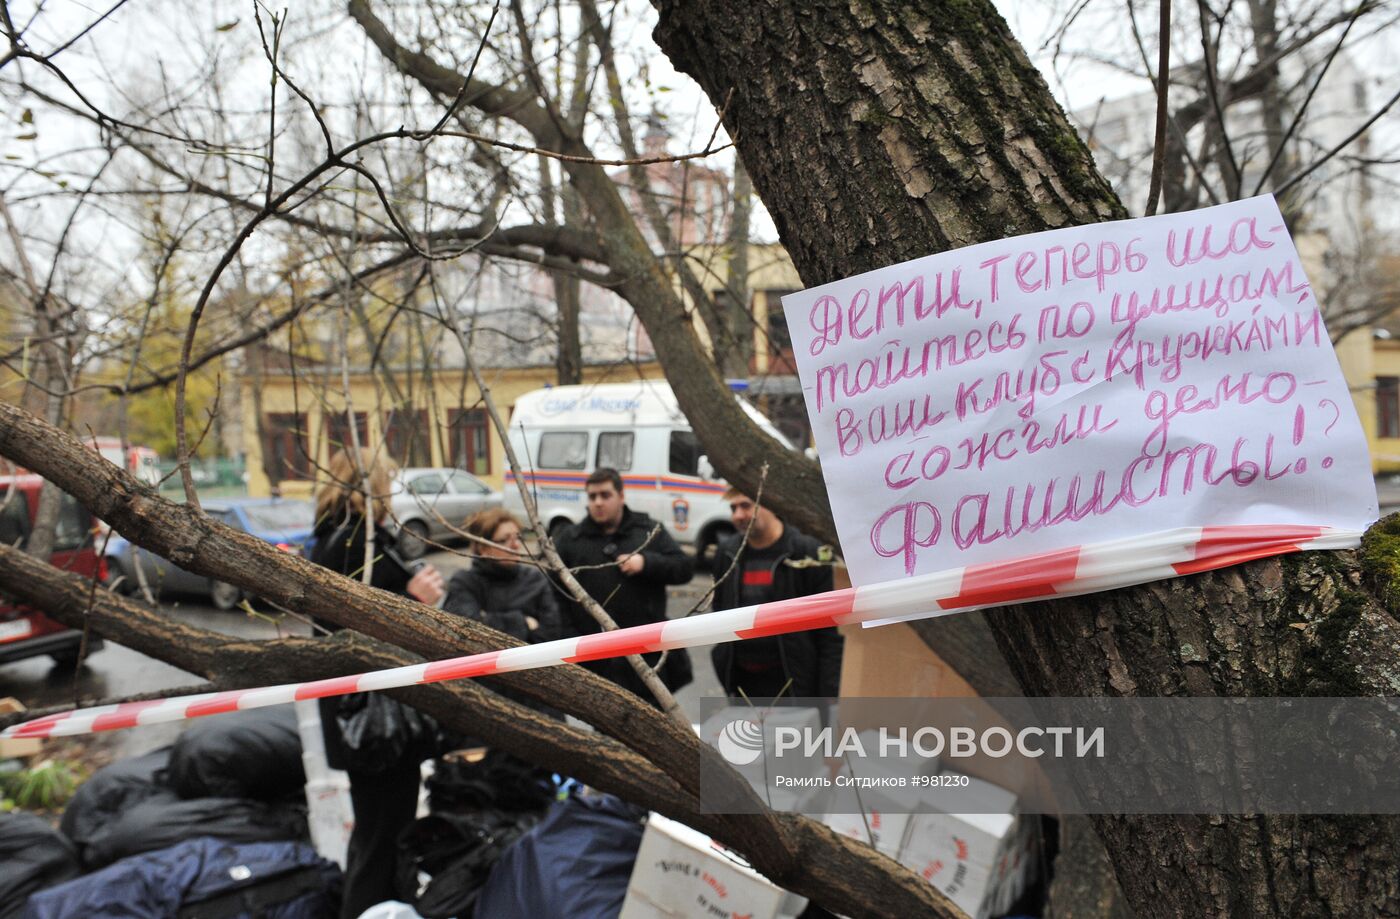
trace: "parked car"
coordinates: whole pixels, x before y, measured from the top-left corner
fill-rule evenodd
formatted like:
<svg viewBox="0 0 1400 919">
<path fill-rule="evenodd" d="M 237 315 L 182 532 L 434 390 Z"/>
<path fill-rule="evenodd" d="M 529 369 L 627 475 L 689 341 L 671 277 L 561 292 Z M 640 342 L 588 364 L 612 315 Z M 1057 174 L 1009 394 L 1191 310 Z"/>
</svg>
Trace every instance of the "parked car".
<svg viewBox="0 0 1400 919">
<path fill-rule="evenodd" d="M 451 542 L 460 538 L 456 530 L 461 530 L 466 519 L 478 511 L 502 505 L 503 496 L 472 475 L 459 469 L 411 467 L 400 470 L 394 481 L 391 502 L 391 513 L 397 529 L 400 554 L 409 559 L 419 558 L 427 551 L 428 540 L 439 543 Z"/>
<path fill-rule="evenodd" d="M 214 608 L 231 611 L 244 599 L 244 592 L 234 585 L 186 571 L 168 560 L 113 534 L 105 549 L 109 586 L 123 593 L 139 594 L 142 575 L 155 596 L 186 595 L 207 597 Z M 314 505 L 307 500 L 267 498 L 243 498 L 202 502 L 204 511 L 219 521 L 264 540 L 287 552 L 300 553 L 303 545 L 311 536 L 314 523 Z"/>
<path fill-rule="evenodd" d="M 70 666 L 76 663 L 81 649 L 82 633 L 59 623 L 28 607 L 14 605 L 0 598 L 0 664 L 46 654 L 60 664 Z M 60 507 L 50 562 L 56 567 L 88 577 L 104 577 L 103 564 L 94 549 L 95 520 L 85 508 L 67 493 L 60 493 Z M 0 541 L 7 545 L 22 547 L 27 543 L 37 512 L 38 496 L 43 480 L 38 475 L 0 476 Z M 88 654 L 102 648 L 102 640 L 93 634 L 89 639 Z"/>
</svg>

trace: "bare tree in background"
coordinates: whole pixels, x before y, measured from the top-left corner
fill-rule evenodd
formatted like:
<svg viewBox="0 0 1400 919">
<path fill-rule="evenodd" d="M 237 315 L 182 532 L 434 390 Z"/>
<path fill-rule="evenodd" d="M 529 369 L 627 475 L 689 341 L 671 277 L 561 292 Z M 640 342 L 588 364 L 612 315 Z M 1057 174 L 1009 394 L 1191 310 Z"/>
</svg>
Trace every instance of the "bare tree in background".
<svg viewBox="0 0 1400 919">
<path fill-rule="evenodd" d="M 1167 132 L 1163 160 L 1162 212 L 1176 212 L 1273 192 L 1294 233 L 1320 236 L 1324 250 L 1318 284 L 1333 341 L 1386 317 L 1396 306 L 1385 294 L 1387 265 L 1382 256 L 1395 247 L 1397 228 L 1389 214 L 1374 208 L 1379 192 L 1396 187 L 1400 145 L 1395 133 L 1396 86 L 1372 68 L 1387 56 L 1386 43 L 1400 10 L 1394 3 L 1365 0 L 1314 3 L 1291 0 L 1249 0 L 1237 3 L 1196 0 L 1174 3 Z M 1157 4 L 1134 0 L 1128 3 L 1043 3 L 1052 23 L 1043 45 L 1064 85 L 1076 87 L 1073 119 L 1105 173 L 1132 209 L 1140 212 L 1153 158 L 1151 123 L 1155 106 Z M 1093 99 L 1083 84 L 1107 85 L 1108 93 Z"/>
</svg>

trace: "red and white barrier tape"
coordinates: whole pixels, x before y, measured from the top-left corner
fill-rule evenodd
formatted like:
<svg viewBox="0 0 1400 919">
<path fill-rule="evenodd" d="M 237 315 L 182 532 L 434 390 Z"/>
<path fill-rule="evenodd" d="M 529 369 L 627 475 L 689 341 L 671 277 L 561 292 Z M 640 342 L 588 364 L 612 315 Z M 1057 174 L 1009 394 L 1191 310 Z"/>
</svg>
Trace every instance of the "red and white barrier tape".
<svg viewBox="0 0 1400 919">
<path fill-rule="evenodd" d="M 1036 599 L 1084 594 L 1215 569 L 1263 557 L 1313 549 L 1339 549 L 1357 546 L 1361 533 L 1321 527 L 1283 526 L 1241 526 L 1177 529 L 1124 540 L 1073 547 L 1019 559 L 952 569 L 912 578 L 579 637 L 324 680 L 86 708 L 43 717 L 9 727 L 0 733 L 5 738 L 68 736 L 173 721 L 297 701 L 489 675 L 857 623 L 925 617 Z"/>
</svg>

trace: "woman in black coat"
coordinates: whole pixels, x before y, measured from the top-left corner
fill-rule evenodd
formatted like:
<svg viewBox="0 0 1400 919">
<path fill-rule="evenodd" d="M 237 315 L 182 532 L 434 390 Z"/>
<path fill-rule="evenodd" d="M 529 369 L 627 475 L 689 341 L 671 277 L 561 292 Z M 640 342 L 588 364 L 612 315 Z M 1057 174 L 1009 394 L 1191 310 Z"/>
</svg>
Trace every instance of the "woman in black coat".
<svg viewBox="0 0 1400 919">
<path fill-rule="evenodd" d="M 519 522 L 507 511 L 498 508 L 479 512 L 468 521 L 466 529 L 472 539 L 473 563 L 469 569 L 458 571 L 450 579 L 443 607 L 445 611 L 471 618 L 523 641 L 536 643 L 561 637 L 561 619 L 553 585 L 540 569 L 523 561 L 524 553 Z"/>
<path fill-rule="evenodd" d="M 322 699 L 320 708 L 328 765 L 348 772 L 355 823 L 349 843 L 341 916 L 350 919 L 374 904 L 397 898 L 394 883 L 398 835 L 414 818 L 419 794 L 421 761 L 432 751 L 408 749 L 394 762 L 364 761 L 344 742 L 338 716 L 364 701 L 364 696 Z M 334 571 L 361 581 L 366 565 L 367 519 L 373 519 L 374 542 L 369 581 L 372 586 L 433 604 L 442 598 L 442 575 L 430 565 L 412 572 L 397 558 L 395 538 L 383 525 L 388 519 L 392 468 L 369 450 L 361 450 L 358 457 L 343 449 L 333 456 L 327 468 L 329 479 L 318 492 L 316 538 L 310 560 Z"/>
</svg>

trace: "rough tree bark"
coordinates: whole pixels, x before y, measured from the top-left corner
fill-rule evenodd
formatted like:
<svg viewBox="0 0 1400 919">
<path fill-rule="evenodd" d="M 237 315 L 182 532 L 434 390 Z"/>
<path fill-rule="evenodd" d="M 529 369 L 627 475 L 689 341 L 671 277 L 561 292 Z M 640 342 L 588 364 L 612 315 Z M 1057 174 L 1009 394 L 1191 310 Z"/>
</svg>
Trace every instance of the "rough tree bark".
<svg viewBox="0 0 1400 919">
<path fill-rule="evenodd" d="M 790 814 L 703 814 L 696 806 L 701 761 L 725 771 L 722 759 L 691 732 L 626 691 L 578 666 L 563 666 L 495 676 L 482 681 L 486 687 L 502 686 L 588 722 L 610 738 L 604 749 L 618 749 L 649 764 L 649 769 L 622 783 L 600 763 L 588 764 L 598 785 L 694 826 L 739 851 L 777 884 L 811 897 L 834 911 L 851 916 L 914 915 L 957 916 L 948 901 L 925 881 L 882 855 L 807 818 Z M 17 407 L 0 402 L 0 454 L 44 475 L 137 545 L 170 559 L 184 569 L 241 586 L 291 610 L 327 620 L 428 659 L 496 650 L 521 644 L 480 624 L 366 586 L 279 551 L 263 541 L 221 525 L 194 507 L 169 503 L 72 437 Z M 254 670 L 257 654 L 303 645 L 238 643 L 220 646 L 218 653 L 248 652 L 232 669 L 188 653 L 183 644 L 203 637 L 183 626 L 177 633 L 161 618 L 98 592 L 101 599 L 87 621 L 97 631 L 181 667 L 229 681 L 233 686 L 250 673 L 258 685 L 330 676 L 300 659 Z M 471 707 L 498 706 L 457 715 L 480 730 L 500 730 L 501 747 L 533 761 L 568 764 L 569 734 L 563 735 L 563 751 L 552 748 L 548 723 L 534 741 L 498 722 L 514 717 L 514 711 L 485 690 L 471 689 Z M 92 586 L 74 577 L 46 592 L 25 586 L 41 567 L 19 568 L 12 550 L 0 556 L 0 588 L 53 609 L 67 622 L 81 625 Z M 745 780 L 732 773 L 726 794 L 752 795 Z M 394 649 L 371 646 L 389 666 L 406 662 Z M 327 639 L 311 643 L 335 659 L 338 645 Z M 419 687 L 404 696 L 417 705 Z"/>
<path fill-rule="evenodd" d="M 918 4 L 896 0 L 814 0 L 800 5 L 750 0 L 653 0 L 662 16 L 655 38 L 679 69 L 695 77 L 716 104 L 733 95 L 724 119 L 805 283 L 818 284 L 948 248 L 1024 233 L 1125 216 L 1122 208 L 998 13 L 989 2 Z M 1373 531 L 1368 556 L 1377 575 L 1363 579 L 1357 553 L 1308 553 L 1094 596 L 990 611 L 985 617 L 1021 686 L 1031 695 L 1181 695 L 1394 694 L 1400 690 L 1400 634 L 1388 581 L 1378 573 L 1394 560 L 1393 538 Z M 1141 916 L 1355 916 L 1400 914 L 1400 885 L 1394 863 L 1400 828 L 1394 817 L 1096 817 L 1095 821 L 1133 908 Z"/>
</svg>

